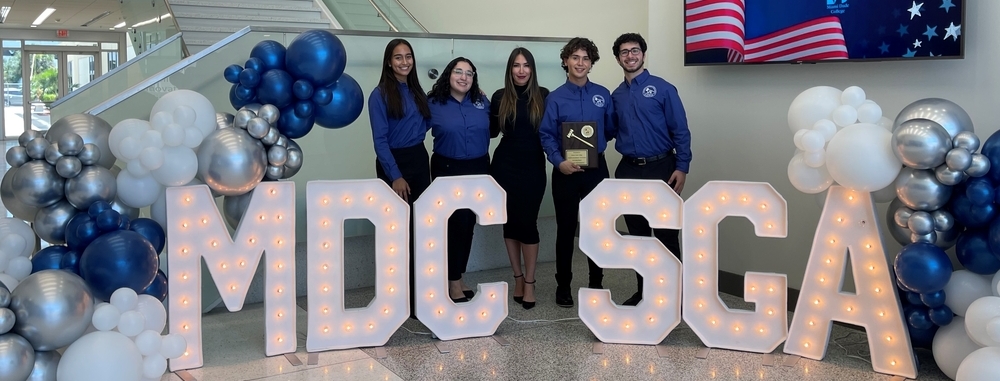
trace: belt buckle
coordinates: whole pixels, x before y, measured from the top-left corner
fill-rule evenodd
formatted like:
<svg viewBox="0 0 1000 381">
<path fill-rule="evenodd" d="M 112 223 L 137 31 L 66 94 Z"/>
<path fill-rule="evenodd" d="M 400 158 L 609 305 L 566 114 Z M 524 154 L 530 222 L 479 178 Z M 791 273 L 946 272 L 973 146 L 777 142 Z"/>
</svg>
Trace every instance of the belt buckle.
<svg viewBox="0 0 1000 381">
<path fill-rule="evenodd" d="M 641 157 L 643 158 L 636 158 L 636 165 L 643 166 L 647 164 L 647 161 L 645 157 Z"/>
</svg>

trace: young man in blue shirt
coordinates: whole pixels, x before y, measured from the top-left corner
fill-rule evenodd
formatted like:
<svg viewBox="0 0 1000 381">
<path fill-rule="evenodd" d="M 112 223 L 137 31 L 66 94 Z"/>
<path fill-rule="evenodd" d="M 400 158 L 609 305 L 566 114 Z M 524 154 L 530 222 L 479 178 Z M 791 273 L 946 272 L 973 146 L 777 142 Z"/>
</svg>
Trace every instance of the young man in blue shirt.
<svg viewBox="0 0 1000 381">
<path fill-rule="evenodd" d="M 604 179 L 610 177 L 604 154 L 608 141 L 616 136 L 613 120 L 613 107 L 609 91 L 603 86 L 590 82 L 588 76 L 593 64 L 599 60 L 598 48 L 590 39 L 576 37 L 570 40 L 561 51 L 562 66 L 567 73 L 567 82 L 551 92 L 546 99 L 546 106 L 539 130 L 540 139 L 547 158 L 555 167 L 552 173 L 552 192 L 557 224 L 556 249 L 556 304 L 568 308 L 574 306 L 571 291 L 572 269 L 572 258 L 575 248 L 574 241 L 579 220 L 579 202 L 585 197 Z M 596 168 L 585 169 L 563 157 L 562 126 L 564 122 L 596 122 L 596 148 L 598 155 Z M 588 259 L 590 268 L 589 288 L 602 288 L 603 270 Z"/>
<path fill-rule="evenodd" d="M 640 34 L 626 33 L 617 38 L 612 49 L 624 73 L 624 81 L 612 94 L 618 132 L 615 148 L 623 156 L 615 172 L 615 178 L 663 180 L 678 194 L 682 192 L 691 161 L 690 136 L 684 109 L 675 86 L 659 77 L 651 75 L 643 67 L 647 43 Z M 630 234 L 640 236 L 654 236 L 676 256 L 680 259 L 679 231 L 671 229 L 651 229 L 647 220 L 641 216 L 625 215 L 625 221 Z M 622 304 L 635 306 L 642 300 L 643 278 L 637 273 L 638 291 Z"/>
</svg>

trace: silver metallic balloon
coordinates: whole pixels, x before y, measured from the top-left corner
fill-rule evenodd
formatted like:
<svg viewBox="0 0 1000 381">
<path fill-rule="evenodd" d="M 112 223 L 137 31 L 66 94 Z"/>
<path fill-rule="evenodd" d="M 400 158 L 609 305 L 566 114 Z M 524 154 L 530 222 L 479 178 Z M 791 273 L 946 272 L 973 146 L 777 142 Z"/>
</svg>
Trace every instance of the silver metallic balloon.
<svg viewBox="0 0 1000 381">
<path fill-rule="evenodd" d="M 14 333 L 0 334 L 0 380 L 26 380 L 32 371 L 35 359 L 35 352 L 28 340 Z"/>
<path fill-rule="evenodd" d="M 277 140 L 273 145 L 287 148 L 288 146 L 288 141 L 291 140 L 287 138 L 283 135 L 279 135 L 279 136 Z"/>
<path fill-rule="evenodd" d="M 991 167 L 991 163 L 989 160 L 989 158 L 982 154 L 978 153 L 974 153 L 972 156 L 971 166 L 964 172 L 971 177 L 980 177 L 986 175 L 989 171 Z"/>
<path fill-rule="evenodd" d="M 10 168 L 4 175 L 0 184 L 0 199 L 7 210 L 16 218 L 27 221 L 31 221 L 37 212 L 37 208 L 26 204 L 17 199 L 13 191 L 12 183 L 15 173 L 20 169 L 14 168 Z"/>
<path fill-rule="evenodd" d="M 52 244 L 60 244 L 65 243 L 65 231 L 68 221 L 79 211 L 65 199 L 52 205 L 39 209 L 34 218 L 32 226 L 34 232 L 39 238 Z"/>
<path fill-rule="evenodd" d="M 5 157 L 7 163 L 13 168 L 19 167 L 30 160 L 30 159 L 25 148 L 21 146 L 14 146 L 7 150 Z"/>
<path fill-rule="evenodd" d="M 59 158 L 63 157 L 63 154 L 59 152 L 59 148 L 58 143 L 51 143 L 45 150 L 44 155 L 44 159 L 50 164 L 55 165 Z"/>
<path fill-rule="evenodd" d="M 266 135 L 261 138 L 260 139 L 262 143 L 268 146 L 274 145 L 277 141 L 281 135 L 279 131 L 275 127 L 271 127 L 268 131 Z"/>
<path fill-rule="evenodd" d="M 274 125 L 277 121 L 280 114 L 279 109 L 275 106 L 270 104 L 266 104 L 261 106 L 257 112 L 257 116 L 262 118 L 266 120 L 268 124 Z"/>
<path fill-rule="evenodd" d="M 893 239 L 901 245 L 905 246 L 911 243 L 910 237 L 912 233 L 907 227 L 901 227 L 895 224 L 889 224 L 888 228 L 889 232 Z"/>
<path fill-rule="evenodd" d="M 260 141 L 251 137 L 245 130 L 237 129 L 224 129 L 215 131 L 205 138 L 197 151 L 198 165 L 198 176 L 212 189 L 225 196 L 239 195 L 251 191 L 263 179 L 266 166 L 266 151 Z"/>
<path fill-rule="evenodd" d="M 911 209 L 902 204 L 897 197 L 891 205 L 898 204 L 895 208 L 890 207 L 894 212 L 889 216 L 893 219 L 894 224 L 900 227 L 908 228 L 908 221 L 914 212 L 915 211 Z"/>
<path fill-rule="evenodd" d="M 118 211 L 122 215 L 127 216 L 128 218 L 133 220 L 139 217 L 140 212 L 139 208 L 134 208 L 127 205 L 122 202 L 116 197 L 112 203 L 111 201 L 111 206 L 113 210 Z"/>
<path fill-rule="evenodd" d="M 70 132 L 75 133 L 81 137 L 85 143 L 95 144 L 101 153 L 98 165 L 105 168 L 109 168 L 114 165 L 116 159 L 110 151 L 109 140 L 109 136 L 112 126 L 99 117 L 87 114 L 73 114 L 62 118 L 52 124 L 45 136 L 51 141 L 59 141 L 60 137 L 65 134 Z"/>
<path fill-rule="evenodd" d="M 233 128 L 234 124 L 235 116 L 229 113 L 217 112 L 216 115 L 217 129 L 229 128 Z"/>
<path fill-rule="evenodd" d="M 965 131 L 974 132 L 973 124 L 970 116 L 959 106 L 953 102 L 944 99 L 936 98 L 928 98 L 916 101 L 903 108 L 895 119 L 894 126 L 894 130 L 900 126 L 903 122 L 915 119 L 925 119 L 934 121 L 941 125 L 948 133 L 950 137 L 956 137 L 960 132 Z"/>
<path fill-rule="evenodd" d="M 891 147 L 894 154 L 905 166 L 917 169 L 927 169 L 936 167 L 944 162 L 945 156 L 952 147 L 952 141 L 946 130 L 938 124 L 929 120 L 917 119 L 904 122 L 893 131 L 891 142 Z"/>
<path fill-rule="evenodd" d="M 76 156 L 63 156 L 58 159 L 55 166 L 57 172 L 62 178 L 71 179 L 77 176 L 81 171 L 84 168 L 82 163 Z"/>
<path fill-rule="evenodd" d="M 61 355 L 56 351 L 40 351 L 35 353 L 35 359 L 32 373 L 31 374 L 26 381 L 55 381 L 57 380 L 56 376 L 59 362 L 61 359 Z"/>
<path fill-rule="evenodd" d="M 59 152 L 65 155 L 77 155 L 82 149 L 84 144 L 82 136 L 81 138 L 77 133 L 68 132 L 59 136 L 58 145 Z"/>
<path fill-rule="evenodd" d="M 244 194 L 233 196 L 225 196 L 223 199 L 223 214 L 230 227 L 236 229 L 238 226 L 249 205 L 253 192 L 248 192 Z"/>
<path fill-rule="evenodd" d="M 241 109 L 234 117 L 233 126 L 242 129 L 246 129 L 249 121 L 257 116 L 255 113 L 249 110 Z"/>
<path fill-rule="evenodd" d="M 40 160 L 45 159 L 45 152 L 46 148 L 50 145 L 50 142 L 44 138 L 39 137 L 29 141 L 25 147 L 27 154 L 31 159 Z"/>
<path fill-rule="evenodd" d="M 81 161 L 84 166 L 94 165 L 98 165 L 101 160 L 101 152 L 97 145 L 91 143 L 83 144 L 83 147 L 76 157 Z"/>
<path fill-rule="evenodd" d="M 15 316 L 12 310 L 8 308 L 0 308 L 0 335 L 8 333 L 13 327 L 15 323 Z"/>
<path fill-rule="evenodd" d="M 937 240 L 937 236 L 936 232 L 932 231 L 931 232 L 923 235 L 920 235 L 915 233 L 911 234 L 910 239 L 912 243 L 918 243 L 922 242 L 934 244 Z"/>
<path fill-rule="evenodd" d="M 89 166 L 83 168 L 77 176 L 67 180 L 65 186 L 65 195 L 68 202 L 78 209 L 87 209 L 93 202 L 100 201 L 104 201 L 110 203 L 117 197 L 117 182 L 115 177 L 109 169 L 97 166 Z"/>
<path fill-rule="evenodd" d="M 278 166 L 268 165 L 266 169 L 265 178 L 272 180 L 278 180 L 283 178 L 284 174 L 284 166 Z"/>
<path fill-rule="evenodd" d="M 275 166 L 283 166 L 287 161 L 287 149 L 281 146 L 276 145 L 269 147 L 267 154 L 269 164 Z"/>
<path fill-rule="evenodd" d="M 955 220 L 952 214 L 947 211 L 942 209 L 943 210 L 938 210 L 931 213 L 932 218 L 934 222 L 934 230 L 939 231 L 947 231 L 952 229 L 955 225 Z"/>
<path fill-rule="evenodd" d="M 264 119 L 260 117 L 254 117 L 248 121 L 246 129 L 250 136 L 256 139 L 260 139 L 267 135 L 267 134 L 271 128 L 270 124 Z"/>
<path fill-rule="evenodd" d="M 285 165 L 285 172 L 284 174 L 285 178 L 289 178 L 293 176 L 301 169 L 303 162 L 303 155 L 300 149 L 289 148 L 287 151 L 287 159 Z"/>
<path fill-rule="evenodd" d="M 895 184 L 898 198 L 908 207 L 915 210 L 930 211 L 939 209 L 945 205 L 950 198 L 952 191 L 952 187 L 944 185 L 937 180 L 933 171 L 904 167 L 896 179 Z"/>
<path fill-rule="evenodd" d="M 245 105 L 239 109 L 241 110 L 239 111 L 245 110 L 247 110 L 252 111 L 255 117 L 258 114 L 260 109 L 262 105 L 258 103 L 253 103 Z"/>
<path fill-rule="evenodd" d="M 971 152 L 975 152 L 979 149 L 980 145 L 980 140 L 976 134 L 970 131 L 962 131 L 955 136 L 953 140 L 953 146 L 956 148 L 963 148 Z"/>
<path fill-rule="evenodd" d="M 82 336 L 90 325 L 95 307 L 94 298 L 89 288 L 82 278 L 70 272 L 62 270 L 42 270 L 25 278 L 12 293 L 11 308 L 18 318 L 13 331 L 28 340 L 37 351 L 50 351 L 69 345 Z"/>
<path fill-rule="evenodd" d="M 18 142 L 20 146 L 26 146 L 28 142 L 36 138 L 45 136 L 42 132 L 35 130 L 27 130 L 22 133 L 18 138 Z"/>
<path fill-rule="evenodd" d="M 8 308 L 10 301 L 10 291 L 3 282 L 0 282 L 0 308 Z"/>
<path fill-rule="evenodd" d="M 939 230 L 936 231 L 936 241 L 933 243 L 940 248 L 944 249 L 948 249 L 955 246 L 960 235 L 964 229 L 963 227 L 956 225 L 951 228 L 943 231 Z"/>
<path fill-rule="evenodd" d="M 946 165 L 939 165 L 935 170 L 935 176 L 938 181 L 942 184 L 948 186 L 956 185 L 963 181 L 966 177 L 965 173 L 961 171 L 956 171 L 951 169 Z"/>
<path fill-rule="evenodd" d="M 914 234 L 922 236 L 930 233 L 934 231 L 934 220 L 931 215 L 931 214 L 925 211 L 915 211 L 906 222 L 909 228 Z"/>
<path fill-rule="evenodd" d="M 968 151 L 962 148 L 954 148 L 949 151 L 946 156 L 945 163 L 951 170 L 964 172 L 966 170 L 971 166 L 972 160 L 972 154 Z"/>
<path fill-rule="evenodd" d="M 13 177 L 11 186 L 14 194 L 22 203 L 32 207 L 42 207 L 54 204 L 63 198 L 65 180 L 60 177 L 53 166 L 42 160 L 35 160 L 27 163 L 18 168 Z"/>
</svg>

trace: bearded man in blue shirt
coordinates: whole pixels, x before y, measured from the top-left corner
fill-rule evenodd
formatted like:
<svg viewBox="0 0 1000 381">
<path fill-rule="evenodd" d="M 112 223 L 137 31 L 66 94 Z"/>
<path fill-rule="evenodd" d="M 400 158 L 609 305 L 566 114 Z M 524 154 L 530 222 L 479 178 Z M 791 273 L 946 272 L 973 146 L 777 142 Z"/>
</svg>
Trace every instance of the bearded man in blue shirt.
<svg viewBox="0 0 1000 381">
<path fill-rule="evenodd" d="M 623 156 L 615 172 L 615 178 L 662 180 L 666 182 L 678 195 L 682 192 L 691 160 L 690 135 L 685 112 L 676 87 L 659 77 L 651 75 L 643 68 L 647 43 L 640 34 L 626 33 L 617 38 L 612 49 L 624 73 L 624 81 L 612 94 L 612 98 L 618 135 L 615 145 L 616 150 Z M 625 215 L 625 221 L 630 235 L 654 236 L 676 256 L 680 259 L 679 231 L 672 229 L 651 229 L 647 220 L 641 216 Z M 643 279 L 636 273 L 638 291 L 622 304 L 633 306 L 642 301 Z"/>
</svg>

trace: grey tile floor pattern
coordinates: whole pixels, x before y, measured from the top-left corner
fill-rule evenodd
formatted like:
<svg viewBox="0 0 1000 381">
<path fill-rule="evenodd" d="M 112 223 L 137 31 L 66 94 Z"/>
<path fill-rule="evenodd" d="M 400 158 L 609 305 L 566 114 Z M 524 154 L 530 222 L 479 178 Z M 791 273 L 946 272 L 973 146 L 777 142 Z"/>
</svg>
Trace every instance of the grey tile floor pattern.
<svg viewBox="0 0 1000 381">
<path fill-rule="evenodd" d="M 781 365 L 792 357 L 783 354 L 780 346 L 773 354 L 777 366 L 763 366 L 764 355 L 715 349 L 703 360 L 695 356 L 706 347 L 683 322 L 661 344 L 667 356 L 660 357 L 655 346 L 605 344 L 603 354 L 594 354 L 592 348 L 597 339 L 576 316 L 577 310 L 557 307 L 554 303 L 554 262 L 539 264 L 537 282 L 538 303 L 533 310 L 525 310 L 511 300 L 508 319 L 498 327 L 496 334 L 510 342 L 507 347 L 488 337 L 449 341 L 451 352 L 439 353 L 427 328 L 416 320 L 408 320 L 384 346 L 387 357 L 377 360 L 375 348 L 321 352 L 317 364 L 294 366 L 283 356 L 264 357 L 262 305 L 248 305 L 241 312 L 229 313 L 223 309 L 205 315 L 203 325 L 205 367 L 187 371 L 198 380 L 498 380 L 858 380 L 886 381 L 899 379 L 872 371 L 865 332 L 835 325 L 826 358 L 822 362 L 801 358 L 792 366 Z M 604 286 L 611 289 L 614 301 L 621 303 L 634 292 L 635 283 L 633 271 L 606 269 Z M 918 380 L 949 380 L 935 366 L 930 352 L 922 350 L 916 353 L 920 362 Z M 467 273 L 467 282 L 474 288 L 477 283 L 505 280 L 513 285 L 509 268 Z M 349 308 L 365 306 L 374 295 L 373 287 L 346 292 L 346 304 Z M 299 349 L 296 354 L 305 364 L 309 355 L 304 349 L 306 312 L 300 308 L 298 315 Z M 586 282 L 587 266 L 584 255 L 577 253 L 574 263 L 577 288 Z M 733 296 L 722 295 L 723 300 L 732 308 L 747 308 L 751 305 Z M 175 374 L 166 374 L 162 380 L 178 381 L 182 379 Z M 300 298 L 299 305 L 307 308 L 305 298 Z"/>
</svg>

